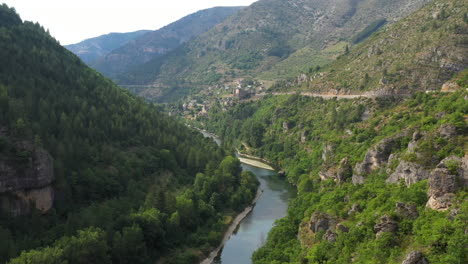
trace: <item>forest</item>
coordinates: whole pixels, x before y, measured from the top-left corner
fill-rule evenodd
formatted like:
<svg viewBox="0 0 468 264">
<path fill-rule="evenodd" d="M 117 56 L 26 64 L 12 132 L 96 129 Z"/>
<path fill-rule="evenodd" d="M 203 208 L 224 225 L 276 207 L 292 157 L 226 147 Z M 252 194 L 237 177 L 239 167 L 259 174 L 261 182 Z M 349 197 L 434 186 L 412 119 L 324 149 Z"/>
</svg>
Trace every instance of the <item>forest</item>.
<svg viewBox="0 0 468 264">
<path fill-rule="evenodd" d="M 53 157 L 55 198 L 53 208 L 45 213 L 35 210 L 14 218 L 6 212 L 0 213 L 0 263 L 145 263 L 167 257 L 169 263 L 194 263 L 219 244 L 230 218 L 252 201 L 259 183 L 251 173 L 242 172 L 239 161 L 209 139 L 162 113 L 157 106 L 149 104 L 127 92 L 85 65 L 80 59 L 64 48 L 38 23 L 23 22 L 14 9 L 1 5 L 0 10 L 0 120 L 0 162 L 13 160 L 20 170 L 32 153 L 22 148 L 24 142 L 46 151 Z"/>
</svg>

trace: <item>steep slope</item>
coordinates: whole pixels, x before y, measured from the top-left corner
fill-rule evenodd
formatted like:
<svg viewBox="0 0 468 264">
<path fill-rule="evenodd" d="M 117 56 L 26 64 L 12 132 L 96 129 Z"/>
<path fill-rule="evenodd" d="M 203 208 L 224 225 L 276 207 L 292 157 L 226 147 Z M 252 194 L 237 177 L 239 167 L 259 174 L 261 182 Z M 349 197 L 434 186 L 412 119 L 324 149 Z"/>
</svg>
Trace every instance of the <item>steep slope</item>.
<svg viewBox="0 0 468 264">
<path fill-rule="evenodd" d="M 97 37 L 84 40 L 79 43 L 69 45 L 65 45 L 65 47 L 80 57 L 85 63 L 90 64 L 97 60 L 97 59 L 106 55 L 110 52 L 126 44 L 130 41 L 134 39 L 139 37 L 144 34 L 150 32 L 149 30 L 142 30 L 133 32 L 125 33 L 111 33 Z"/>
<path fill-rule="evenodd" d="M 299 86 L 308 91 L 343 94 L 351 93 L 356 94 L 373 91 L 377 94 L 407 94 L 419 90 L 439 90 L 443 83 L 468 66 L 468 41 L 468 6 L 462 1 L 434 1 L 422 9 L 393 25 L 385 28 L 361 44 L 351 48 L 349 54 L 345 54 L 336 61 L 320 71 L 301 76 Z"/>
<path fill-rule="evenodd" d="M 144 103 L 85 65 L 79 58 L 64 48 L 38 24 L 23 22 L 13 9 L 0 5 L 0 119 L 0 263 L 149 263 L 167 255 L 175 263 L 194 263 L 219 243 L 227 223 L 226 217 L 231 216 L 252 200 L 258 184 L 253 175 L 242 171 L 238 159 L 227 156 L 215 143 L 160 112 L 155 106 Z"/>
<path fill-rule="evenodd" d="M 243 7 L 215 7 L 209 9 L 198 11 L 164 27 L 158 30 L 147 33 L 140 37 L 121 47 L 117 48 L 102 58 L 101 58 L 90 65 L 108 77 L 114 77 L 119 74 L 127 71 L 134 67 L 142 64 L 148 61 L 164 54 L 176 48 L 183 43 L 205 32 L 214 26 L 241 9 Z"/>
<path fill-rule="evenodd" d="M 291 57 L 294 52 L 302 50 L 307 47 L 311 51 L 299 57 L 306 58 L 311 54 L 317 54 L 328 47 L 336 45 L 343 40 L 349 39 L 369 25 L 379 19 L 385 19 L 390 22 L 395 21 L 418 9 L 428 1 L 422 0 L 415 1 L 403 0 L 394 1 L 374 0 L 334 0 L 330 1 L 320 0 L 295 0 L 291 1 L 269 0 L 261 0 L 242 10 L 211 30 L 166 56 L 158 58 L 119 78 L 120 84 L 151 84 L 156 87 L 206 85 L 230 81 L 236 78 L 254 76 L 267 70 L 279 62 Z M 296 70 L 300 68 L 313 66 L 324 63 L 311 57 L 294 66 Z"/>
<path fill-rule="evenodd" d="M 468 72 L 466 71 L 452 80 L 463 88 L 453 93 L 436 92 L 432 93 L 418 92 L 408 99 L 392 98 L 326 100 L 298 95 L 278 96 L 267 96 L 257 101 L 246 101 L 226 111 L 222 105 L 215 105 L 205 116 L 199 117 L 198 124 L 222 137 L 224 142 L 249 154 L 267 159 L 283 169 L 287 180 L 298 187 L 298 197 L 289 203 L 288 216 L 278 221 L 270 232 L 264 246 L 253 255 L 253 264 L 285 263 L 404 263 L 465 263 L 468 257 L 465 246 L 468 242 L 466 223 L 468 215 L 468 90 Z"/>
</svg>

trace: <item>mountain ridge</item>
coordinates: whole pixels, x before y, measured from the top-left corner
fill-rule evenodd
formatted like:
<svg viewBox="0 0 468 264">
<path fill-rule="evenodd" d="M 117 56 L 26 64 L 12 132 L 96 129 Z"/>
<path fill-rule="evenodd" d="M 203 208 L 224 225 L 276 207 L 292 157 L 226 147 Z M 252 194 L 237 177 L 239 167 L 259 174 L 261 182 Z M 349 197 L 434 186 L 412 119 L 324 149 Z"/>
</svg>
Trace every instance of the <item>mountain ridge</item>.
<svg viewBox="0 0 468 264">
<path fill-rule="evenodd" d="M 140 30 L 138 31 L 123 33 L 114 32 L 103 35 L 96 37 L 87 39 L 75 44 L 65 45 L 64 47 L 68 49 L 80 57 L 83 61 L 89 65 L 93 63 L 97 59 L 101 57 L 106 55 L 113 50 L 146 33 L 150 32 L 150 30 Z"/>
<path fill-rule="evenodd" d="M 244 7 L 238 6 L 236 7 L 215 7 L 198 11 L 184 17 L 157 30 L 149 32 L 112 51 L 105 56 L 93 62 L 91 66 L 107 76 L 112 78 L 120 74 L 146 62 L 156 57 L 163 55 L 196 36 L 203 33 Z"/>
</svg>

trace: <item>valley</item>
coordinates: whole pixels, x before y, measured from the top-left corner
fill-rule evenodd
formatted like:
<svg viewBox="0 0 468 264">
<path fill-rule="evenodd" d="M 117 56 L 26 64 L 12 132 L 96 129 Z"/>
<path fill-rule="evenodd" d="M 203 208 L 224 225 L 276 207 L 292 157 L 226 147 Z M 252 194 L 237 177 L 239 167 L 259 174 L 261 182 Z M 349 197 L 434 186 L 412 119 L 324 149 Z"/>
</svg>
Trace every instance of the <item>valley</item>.
<svg viewBox="0 0 468 264">
<path fill-rule="evenodd" d="M 64 47 L 40 23 L 24 21 L 12 6 L 0 5 L 0 190 L 0 263 L 13 264 L 157 263 L 162 264 L 323 264 L 327 263 L 454 264 L 468 263 L 468 5 L 463 0 L 258 0 L 248 6 L 234 6 L 214 7 L 194 12 L 159 29 L 107 34 Z"/>
</svg>

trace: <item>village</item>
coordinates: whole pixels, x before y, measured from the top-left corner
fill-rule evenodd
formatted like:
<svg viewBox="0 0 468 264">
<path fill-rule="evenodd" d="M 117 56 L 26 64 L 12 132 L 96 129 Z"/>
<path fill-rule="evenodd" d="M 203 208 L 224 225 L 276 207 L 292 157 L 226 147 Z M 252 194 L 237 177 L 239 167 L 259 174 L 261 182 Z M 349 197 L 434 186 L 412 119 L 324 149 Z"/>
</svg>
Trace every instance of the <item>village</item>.
<svg viewBox="0 0 468 264">
<path fill-rule="evenodd" d="M 238 80 L 233 83 L 227 84 L 221 84 L 208 87 L 207 92 L 202 95 L 199 95 L 195 98 L 189 98 L 176 109 L 172 109 L 169 113 L 171 115 L 179 115 L 188 120 L 195 120 L 199 117 L 207 115 L 209 109 L 214 105 L 220 105 L 224 111 L 242 102 L 253 100 L 257 100 L 266 95 L 264 83 L 251 80 Z"/>
</svg>

